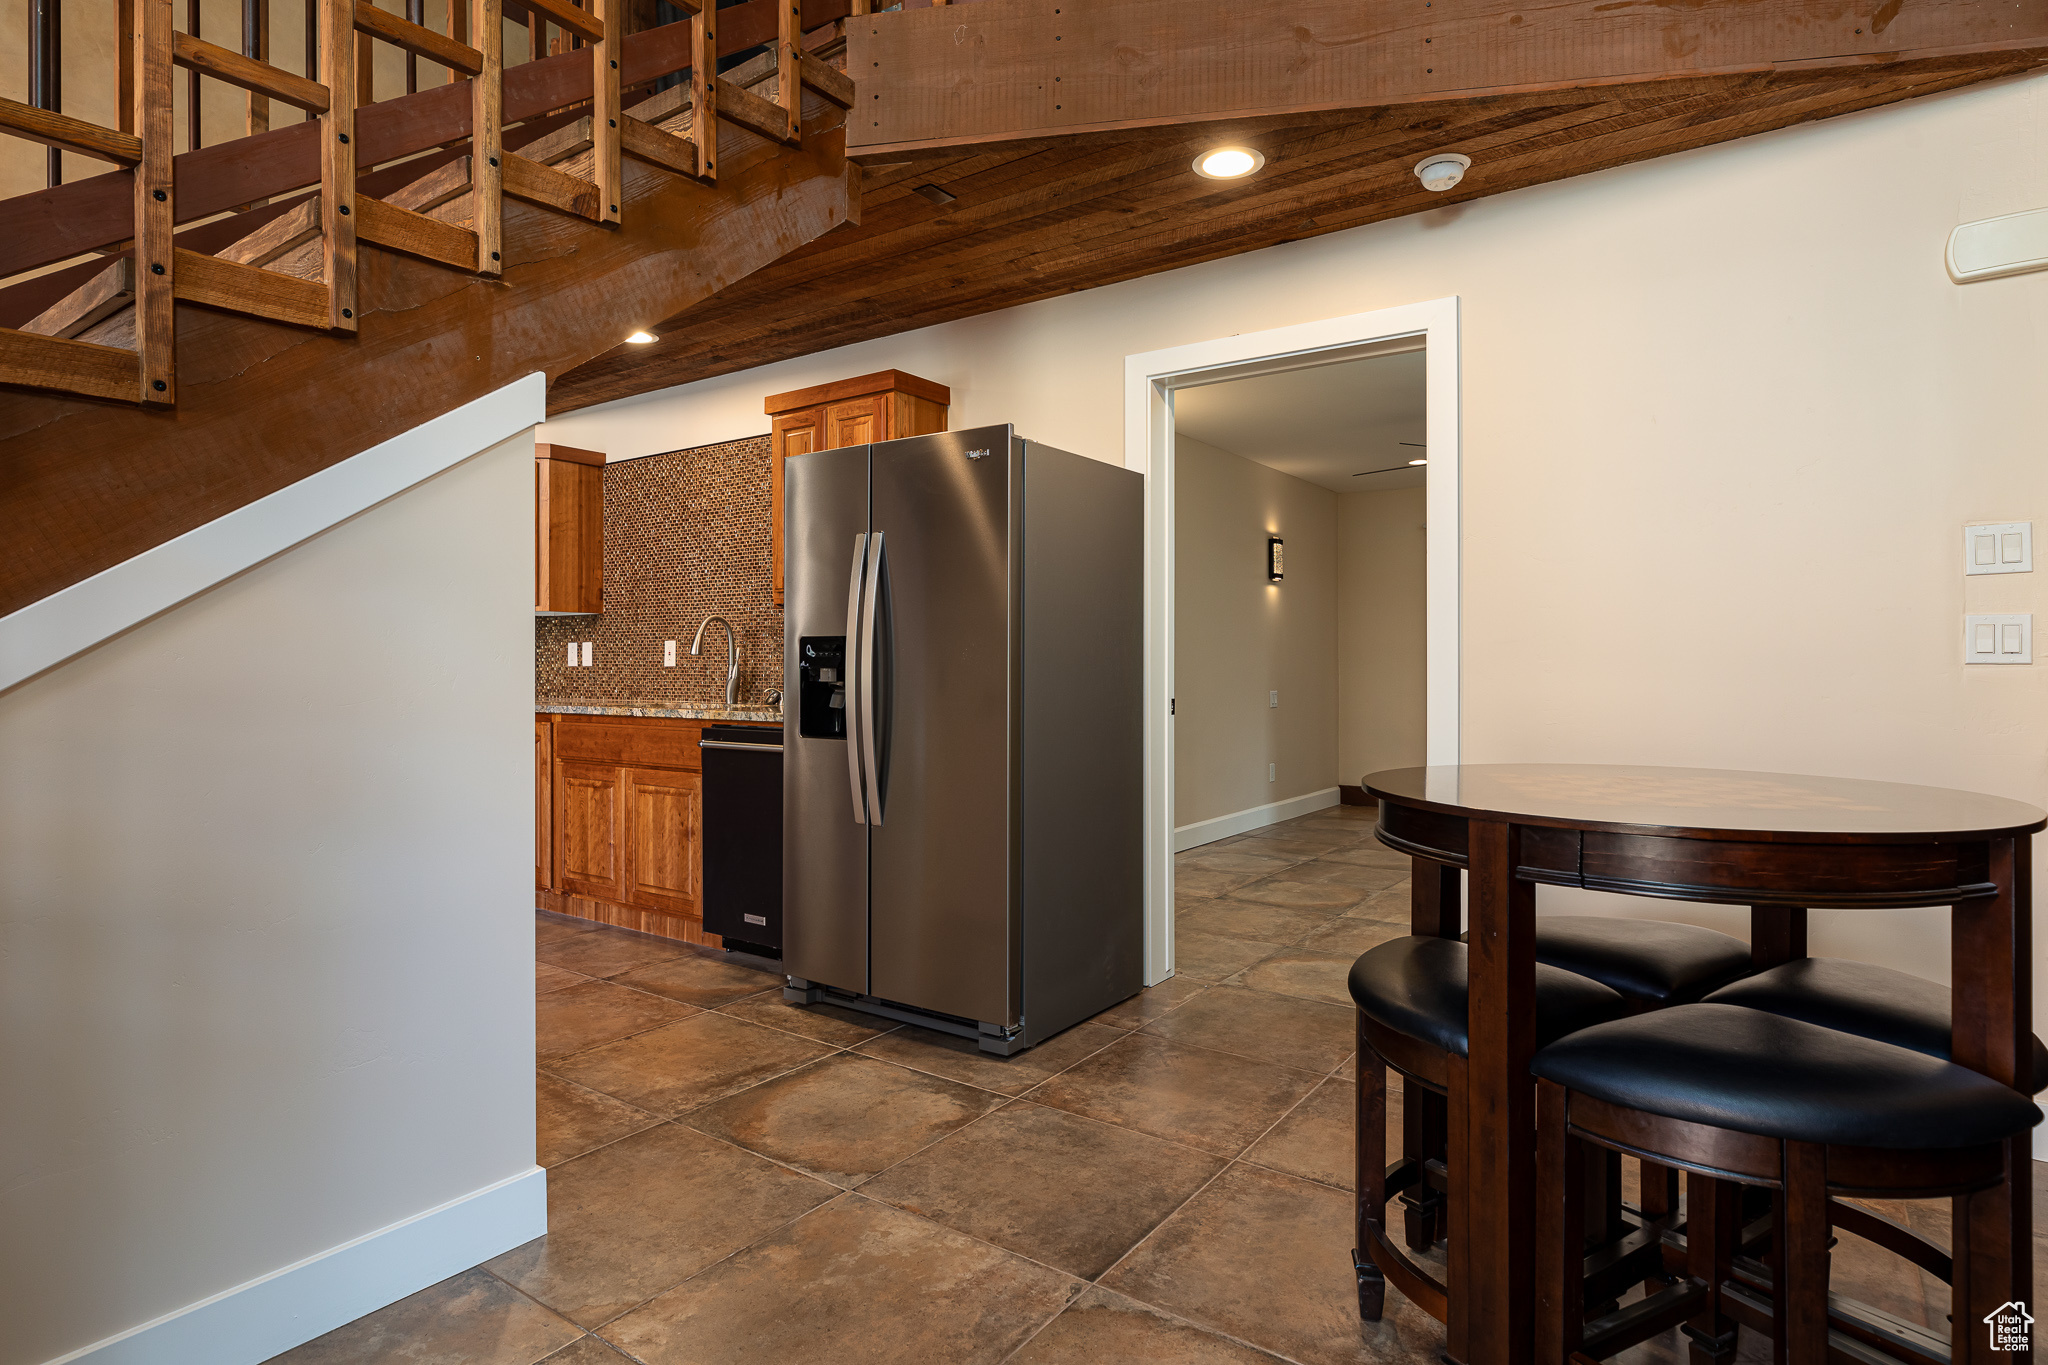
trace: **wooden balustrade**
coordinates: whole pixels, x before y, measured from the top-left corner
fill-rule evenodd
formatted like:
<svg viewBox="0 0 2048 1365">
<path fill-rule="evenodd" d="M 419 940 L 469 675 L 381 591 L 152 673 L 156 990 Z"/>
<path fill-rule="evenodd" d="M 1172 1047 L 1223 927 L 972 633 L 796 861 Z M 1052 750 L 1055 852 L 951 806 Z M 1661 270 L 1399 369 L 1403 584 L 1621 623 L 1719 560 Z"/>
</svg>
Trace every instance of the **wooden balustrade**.
<svg viewBox="0 0 2048 1365">
<path fill-rule="evenodd" d="M 809 87 L 846 109 L 853 87 L 842 74 L 802 50 L 800 0 L 776 0 L 773 101 L 716 75 L 720 45 L 713 0 L 689 0 L 688 45 L 638 64 L 627 60 L 621 0 L 450 0 L 465 16 L 445 34 L 427 27 L 416 0 L 405 17 L 362 0 L 310 0 L 307 50 L 317 77 L 289 72 L 268 62 L 262 0 L 245 0 L 242 51 L 215 44 L 197 33 L 196 9 L 184 32 L 173 29 L 173 0 L 119 0 L 125 25 L 120 85 L 129 95 L 120 128 L 106 128 L 47 109 L 0 99 L 0 132 L 133 169 L 129 253 L 95 269 L 21 328 L 0 328 L 0 382 L 110 400 L 170 406 L 177 400 L 173 306 L 181 301 L 285 324 L 347 334 L 357 331 L 356 261 L 359 242 L 490 277 L 502 271 L 502 195 L 611 226 L 622 220 L 622 156 L 710 185 L 716 182 L 718 125 L 722 118 L 781 145 L 800 146 L 802 90 Z M 239 179 L 234 191 L 180 204 L 174 169 L 173 71 L 181 68 L 247 91 L 250 150 L 286 134 L 317 139 L 318 194 L 250 223 L 282 244 L 258 258 L 191 250 L 173 239 L 175 224 L 230 208 L 245 208 L 296 187 L 291 175 Z M 466 125 L 377 138 L 359 110 L 375 42 L 439 64 L 468 87 L 459 114 Z M 432 201 L 471 194 L 467 228 L 364 192 L 357 170 L 467 139 L 467 184 Z M 515 2 L 535 30 L 549 22 L 574 36 L 570 57 L 588 73 L 522 93 L 508 109 L 502 49 L 502 17 Z M 585 100 L 593 171 L 587 180 L 505 148 L 505 124 L 574 105 Z M 687 138 L 627 115 L 621 109 L 621 89 L 674 72 L 688 65 L 694 112 Z M 263 268 L 266 260 L 318 235 L 321 277 L 311 281 Z M 131 303 L 136 313 L 134 350 L 81 339 L 80 334 Z M 272 100 L 305 110 L 310 128 L 267 131 Z M 45 264 L 32 255 L 0 253 L 0 272 Z M 420 164 L 420 175 L 445 173 L 443 158 Z M 95 248 L 108 237 L 90 231 L 81 240 Z"/>
</svg>

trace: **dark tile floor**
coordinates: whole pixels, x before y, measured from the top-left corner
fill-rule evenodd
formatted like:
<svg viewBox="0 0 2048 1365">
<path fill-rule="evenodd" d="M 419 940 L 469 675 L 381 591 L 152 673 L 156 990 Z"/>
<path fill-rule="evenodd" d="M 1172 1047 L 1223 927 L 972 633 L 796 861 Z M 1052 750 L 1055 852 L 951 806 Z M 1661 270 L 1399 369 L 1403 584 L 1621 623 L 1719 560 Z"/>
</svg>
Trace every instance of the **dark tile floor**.
<svg viewBox="0 0 2048 1365">
<path fill-rule="evenodd" d="M 1178 858 L 1178 976 L 1013 1059 L 995 1059 L 954 1038 L 829 1007 L 784 1005 L 777 977 L 690 947 L 547 915 L 537 916 L 539 1161 L 550 1168 L 550 1234 L 281 1356 L 272 1365 L 401 1362 L 411 1365 L 802 1362 L 1233 1365 L 1275 1361 L 1435 1365 L 1443 1329 L 1390 1292 L 1384 1322 L 1359 1324 L 1350 1268 L 1353 1062 L 1345 971 L 1359 951 L 1406 931 L 1407 862 L 1371 840 L 1369 811 L 1340 807 L 1189 851 Z M 1845 1234 L 1835 1262 L 1835 1287 L 1918 1323 L 1942 1323 L 1948 1293 L 1939 1282 Z M 1945 1236 L 1945 1205 L 1899 1204 L 1885 1211 Z M 1677 1365 L 1676 1336 L 1631 1352 L 1637 1365 Z"/>
</svg>

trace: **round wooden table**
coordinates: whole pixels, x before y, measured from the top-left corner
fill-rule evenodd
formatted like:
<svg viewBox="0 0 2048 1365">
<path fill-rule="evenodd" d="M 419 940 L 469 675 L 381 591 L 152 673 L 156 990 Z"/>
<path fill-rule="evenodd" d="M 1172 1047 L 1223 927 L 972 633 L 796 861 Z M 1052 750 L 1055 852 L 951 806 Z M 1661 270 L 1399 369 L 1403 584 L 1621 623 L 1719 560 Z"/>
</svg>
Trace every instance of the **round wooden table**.
<svg viewBox="0 0 2048 1365">
<path fill-rule="evenodd" d="M 1412 932 L 1453 937 L 1461 934 L 1458 872 L 1469 871 L 1469 1049 L 1464 1096 L 1450 1096 L 1449 1115 L 1459 1178 L 1450 1184 L 1447 1355 L 1464 1365 L 1521 1365 L 1533 1358 L 1534 1090 L 1529 1078 L 1534 1036 L 1534 894 L 1538 882 L 1665 899 L 1751 906 L 1753 959 L 1764 967 L 1806 955 L 1806 908 L 1952 908 L 1953 1060 L 2014 1086 L 2029 1068 L 2032 1030 L 2030 838 L 2048 823 L 2042 810 L 2005 798 L 1913 785 L 1759 772 L 1594 765 L 1510 764 L 1397 769 L 1371 774 L 1362 783 L 1379 802 L 1378 838 L 1414 858 Z M 1995 1247 L 1998 1274 L 1954 1287 L 1954 1361 L 1990 1358 L 1980 1319 L 2009 1300 L 2032 1300 L 2031 1143 L 2023 1136 L 2008 1142 L 2004 1185 L 1957 1201 L 1956 1232 Z"/>
</svg>

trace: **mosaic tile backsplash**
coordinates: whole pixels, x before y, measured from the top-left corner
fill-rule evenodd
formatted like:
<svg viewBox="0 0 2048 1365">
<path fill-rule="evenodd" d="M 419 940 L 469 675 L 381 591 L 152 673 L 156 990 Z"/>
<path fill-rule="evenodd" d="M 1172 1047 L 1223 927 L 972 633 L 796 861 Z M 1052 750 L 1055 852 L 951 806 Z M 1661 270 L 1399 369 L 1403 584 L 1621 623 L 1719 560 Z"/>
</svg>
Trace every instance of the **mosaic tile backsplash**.
<svg viewBox="0 0 2048 1365">
<path fill-rule="evenodd" d="M 705 634 L 702 656 L 687 653 L 698 624 L 712 614 L 726 617 L 739 636 L 739 702 L 759 704 L 782 682 L 783 613 L 771 594 L 769 436 L 764 436 L 609 463 L 604 470 L 604 549 L 603 612 L 596 616 L 535 618 L 536 701 L 641 700 L 720 705 L 725 694 L 725 632 L 715 624 Z M 566 648 L 570 641 L 592 641 L 592 667 L 567 667 Z M 677 640 L 677 666 L 663 667 L 663 645 Z"/>
</svg>

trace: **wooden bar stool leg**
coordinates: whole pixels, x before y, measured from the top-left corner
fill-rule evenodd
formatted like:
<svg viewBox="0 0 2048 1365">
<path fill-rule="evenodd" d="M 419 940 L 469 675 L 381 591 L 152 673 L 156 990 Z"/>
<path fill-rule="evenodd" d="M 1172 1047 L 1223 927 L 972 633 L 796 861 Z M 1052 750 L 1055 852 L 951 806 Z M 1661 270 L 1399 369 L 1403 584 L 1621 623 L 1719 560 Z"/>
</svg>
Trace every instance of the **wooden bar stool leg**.
<svg viewBox="0 0 2048 1365">
<path fill-rule="evenodd" d="M 1685 1324 L 1691 1365 L 1720 1365 L 1732 1359 L 1737 1347 L 1737 1323 L 1724 1311 L 1723 1288 L 1730 1276 L 1739 1232 L 1740 1186 L 1697 1173 L 1687 1173 L 1687 1238 L 1688 1274 L 1708 1286 L 1709 1296 L 1706 1306 Z"/>
<path fill-rule="evenodd" d="M 2031 1276 L 2031 1241 L 2019 1245 L 2012 1234 L 2015 1197 L 2021 1205 L 2021 1217 L 2025 1217 L 2026 1193 L 2015 1194 L 2010 1175 L 2006 1184 L 1953 1199 L 1952 1365 L 2008 1365 L 2031 1358 L 2031 1327 L 2007 1305 L 2017 1300 L 2030 1312 L 2040 1312 L 2028 1290 L 2012 1288 L 2018 1283 L 2014 1262 Z M 1993 1349 L 1993 1326 L 2027 1336 L 2030 1348 L 2025 1352 Z M 2008 1160 L 2008 1168 L 2018 1167 L 2017 1180 L 2028 1180 L 2027 1151 L 2021 1141 L 2008 1145 L 2018 1147 L 2018 1153 Z"/>
<path fill-rule="evenodd" d="M 1404 1157 L 1419 1164 L 1432 1160 L 1446 1160 L 1446 1099 L 1420 1085 L 1404 1084 L 1403 1103 Z M 1426 1252 L 1444 1238 L 1446 1223 L 1445 1197 L 1431 1186 L 1419 1183 L 1401 1196 L 1404 1216 L 1404 1241 L 1411 1251 Z"/>
<path fill-rule="evenodd" d="M 1588 1172 L 1599 1164 L 1586 1159 L 1590 1145 L 1571 1137 L 1567 1123 L 1568 1095 L 1564 1087 L 1549 1081 L 1537 1082 L 1538 1141 L 1536 1183 L 1535 1254 L 1536 1289 L 1534 1365 L 1564 1365 L 1583 1344 L 1585 1313 L 1583 1282 Z"/>
<path fill-rule="evenodd" d="M 1774 1289 L 1777 1297 L 1775 1320 L 1782 1324 L 1786 1365 L 1828 1365 L 1829 1223 L 1825 1147 L 1815 1143 L 1785 1142 L 1784 1183 L 1780 1203 L 1781 1219 Z"/>
<path fill-rule="evenodd" d="M 1359 1314 L 1363 1321 L 1378 1321 L 1384 1311 L 1385 1277 L 1373 1260 L 1371 1227 L 1384 1226 L 1386 1166 L 1386 1067 L 1366 1040 L 1363 1010 L 1357 1012 L 1357 1032 L 1355 1141 L 1356 1149 L 1354 1178 L 1356 1223 L 1353 1256 L 1357 1279 Z"/>
</svg>

